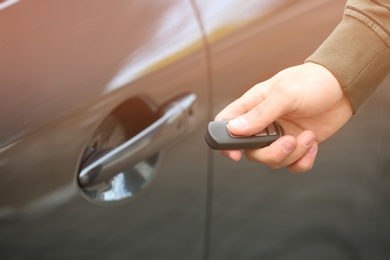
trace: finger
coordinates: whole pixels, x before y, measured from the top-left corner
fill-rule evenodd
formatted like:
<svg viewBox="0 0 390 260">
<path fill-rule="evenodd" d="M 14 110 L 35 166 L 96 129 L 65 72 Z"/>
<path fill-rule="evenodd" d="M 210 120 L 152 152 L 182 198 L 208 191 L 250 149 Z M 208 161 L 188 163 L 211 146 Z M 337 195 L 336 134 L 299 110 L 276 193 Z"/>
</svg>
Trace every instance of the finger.
<svg viewBox="0 0 390 260">
<path fill-rule="evenodd" d="M 298 173 L 304 172 L 309 170 L 313 167 L 318 150 L 318 144 L 316 143 L 314 143 L 309 149 L 305 155 L 300 159 L 294 163 L 288 166 L 288 170 L 291 172 Z"/>
<path fill-rule="evenodd" d="M 237 117 L 248 112 L 265 99 L 268 95 L 268 91 L 269 85 L 268 81 L 265 81 L 256 85 L 240 97 L 225 107 L 215 118 L 215 120 L 229 120 Z"/>
<path fill-rule="evenodd" d="M 289 111 L 289 99 L 284 98 L 283 94 L 277 93 L 272 93 L 265 99 L 260 103 L 246 113 L 240 116 L 229 121 L 228 125 L 229 129 L 233 134 L 240 135 L 252 135 L 258 133 L 264 129 L 273 122 L 281 116 L 285 114 Z"/>
<path fill-rule="evenodd" d="M 279 168 L 291 165 L 295 163 L 303 157 L 307 153 L 310 148 L 315 142 L 315 134 L 311 131 L 303 131 L 296 139 L 291 136 L 285 136 L 281 138 L 269 146 L 267 150 L 260 149 L 248 151 L 246 155 L 253 160 L 264 163 L 272 168 Z M 295 147 L 292 147 L 291 142 L 295 143 Z"/>
<path fill-rule="evenodd" d="M 236 162 L 240 161 L 242 156 L 242 152 L 239 150 L 222 150 L 221 153 L 223 155 L 226 157 L 227 157 Z"/>
<path fill-rule="evenodd" d="M 245 150 L 245 154 L 248 159 L 254 161 L 262 163 L 272 168 L 279 168 L 284 166 L 283 163 L 292 152 L 296 148 L 297 142 L 295 137 L 286 135 L 280 138 L 273 143 L 269 146 L 261 149 L 251 150 Z"/>
<path fill-rule="evenodd" d="M 282 166 L 286 166 L 291 165 L 295 163 L 299 160 L 308 152 L 311 147 L 315 142 L 315 134 L 311 131 L 306 130 L 301 133 L 297 138 L 297 145 L 296 147 L 286 159 L 282 162 Z"/>
</svg>

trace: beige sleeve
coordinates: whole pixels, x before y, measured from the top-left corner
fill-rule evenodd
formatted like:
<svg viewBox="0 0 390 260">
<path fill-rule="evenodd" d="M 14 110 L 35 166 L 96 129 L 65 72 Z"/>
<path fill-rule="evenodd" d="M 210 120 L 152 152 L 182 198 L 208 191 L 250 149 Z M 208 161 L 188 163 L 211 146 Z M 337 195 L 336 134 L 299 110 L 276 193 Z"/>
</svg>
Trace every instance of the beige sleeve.
<svg viewBox="0 0 390 260">
<path fill-rule="evenodd" d="M 351 102 L 355 112 L 383 81 L 390 71 L 390 0 L 349 0 L 346 6 L 343 19 L 328 38 L 306 61 L 320 64 L 328 69 L 338 80 L 347 96 Z"/>
</svg>

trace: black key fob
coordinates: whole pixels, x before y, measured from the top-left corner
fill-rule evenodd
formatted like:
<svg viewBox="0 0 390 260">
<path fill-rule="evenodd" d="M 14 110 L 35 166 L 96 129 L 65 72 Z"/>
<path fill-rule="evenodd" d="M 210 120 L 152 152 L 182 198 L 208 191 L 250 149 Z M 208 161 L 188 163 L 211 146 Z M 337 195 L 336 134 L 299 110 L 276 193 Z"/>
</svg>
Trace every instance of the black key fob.
<svg viewBox="0 0 390 260">
<path fill-rule="evenodd" d="M 261 132 L 255 135 L 249 136 L 236 136 L 231 134 L 228 129 L 228 121 L 211 121 L 208 125 L 205 135 L 205 139 L 207 143 L 212 149 L 217 150 L 236 150 L 247 149 L 262 148 L 268 146 L 284 134 L 283 129 L 278 123 L 274 122 Z"/>
</svg>

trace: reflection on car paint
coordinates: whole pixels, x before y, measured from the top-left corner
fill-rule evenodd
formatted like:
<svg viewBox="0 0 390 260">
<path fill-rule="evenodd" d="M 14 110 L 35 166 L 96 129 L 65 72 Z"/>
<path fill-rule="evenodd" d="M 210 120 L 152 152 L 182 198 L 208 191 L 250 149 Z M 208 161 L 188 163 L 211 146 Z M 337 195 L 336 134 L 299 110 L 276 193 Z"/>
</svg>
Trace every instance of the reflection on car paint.
<svg viewBox="0 0 390 260">
<path fill-rule="evenodd" d="M 203 45 L 202 36 L 199 28 L 192 23 L 183 22 L 190 17 L 194 15 L 191 9 L 184 9 L 179 14 L 175 8 L 171 8 L 161 17 L 159 21 L 154 21 L 160 25 L 156 27 L 156 31 L 148 32 L 149 38 L 140 48 L 136 50 L 126 59 L 127 61 L 123 67 L 117 72 L 115 76 L 107 85 L 105 91 L 109 92 L 122 87 L 143 76 L 148 73 L 166 66 L 182 58 L 187 56 L 191 53 L 200 50 Z"/>
<path fill-rule="evenodd" d="M 6 0 L 0 3 L 0 10 L 4 9 L 13 5 L 19 2 L 21 0 Z"/>
</svg>

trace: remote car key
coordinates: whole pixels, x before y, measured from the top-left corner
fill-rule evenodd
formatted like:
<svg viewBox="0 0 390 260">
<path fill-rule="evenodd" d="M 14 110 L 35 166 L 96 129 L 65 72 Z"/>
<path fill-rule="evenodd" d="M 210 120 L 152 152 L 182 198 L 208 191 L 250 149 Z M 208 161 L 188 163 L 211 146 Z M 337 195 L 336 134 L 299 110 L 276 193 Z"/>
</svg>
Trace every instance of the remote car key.
<svg viewBox="0 0 390 260">
<path fill-rule="evenodd" d="M 213 121 L 208 124 L 207 130 L 205 134 L 205 139 L 207 143 L 212 149 L 217 150 L 236 150 L 257 148 L 261 148 L 265 147 L 269 145 L 283 135 L 284 133 L 283 129 L 278 123 L 274 122 L 261 132 L 255 135 L 249 136 L 236 136 L 230 133 L 228 129 L 228 121 Z"/>
</svg>

